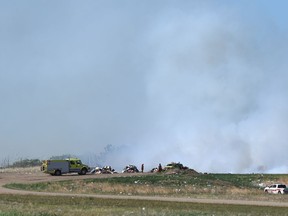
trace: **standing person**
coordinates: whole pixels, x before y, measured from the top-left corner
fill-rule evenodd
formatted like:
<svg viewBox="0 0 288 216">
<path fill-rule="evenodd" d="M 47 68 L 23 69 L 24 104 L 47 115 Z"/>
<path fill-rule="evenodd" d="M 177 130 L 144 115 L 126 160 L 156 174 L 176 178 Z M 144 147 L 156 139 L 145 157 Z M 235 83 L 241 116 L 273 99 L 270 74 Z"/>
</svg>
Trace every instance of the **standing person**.
<svg viewBox="0 0 288 216">
<path fill-rule="evenodd" d="M 141 167 L 141 171 L 143 174 L 144 170 L 144 164 L 142 164 Z"/>
<path fill-rule="evenodd" d="M 158 168 L 158 172 L 162 172 L 162 167 L 161 163 L 159 163 Z"/>
</svg>

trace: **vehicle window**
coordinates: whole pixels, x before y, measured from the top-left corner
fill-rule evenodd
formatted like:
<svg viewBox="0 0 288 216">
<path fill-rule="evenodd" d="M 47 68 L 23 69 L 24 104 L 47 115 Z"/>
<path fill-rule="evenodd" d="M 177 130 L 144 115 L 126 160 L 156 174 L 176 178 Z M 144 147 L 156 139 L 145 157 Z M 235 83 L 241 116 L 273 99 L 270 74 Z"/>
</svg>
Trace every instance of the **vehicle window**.
<svg viewBox="0 0 288 216">
<path fill-rule="evenodd" d="M 277 187 L 282 188 L 286 188 L 286 185 L 280 185 Z"/>
<path fill-rule="evenodd" d="M 271 188 L 276 188 L 276 185 L 272 185 Z"/>
<path fill-rule="evenodd" d="M 73 165 L 76 163 L 74 161 L 70 161 L 70 164 Z"/>
</svg>

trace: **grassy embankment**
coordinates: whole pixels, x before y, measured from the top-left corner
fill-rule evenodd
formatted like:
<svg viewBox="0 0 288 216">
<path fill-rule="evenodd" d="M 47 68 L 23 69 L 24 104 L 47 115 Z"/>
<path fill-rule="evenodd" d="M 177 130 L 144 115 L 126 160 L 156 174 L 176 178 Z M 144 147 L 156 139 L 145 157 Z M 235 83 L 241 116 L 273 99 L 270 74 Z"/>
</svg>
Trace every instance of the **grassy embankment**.
<svg viewBox="0 0 288 216">
<path fill-rule="evenodd" d="M 148 175 L 143 174 L 143 175 L 120 177 L 109 176 L 109 178 L 95 178 L 47 182 L 28 184 L 23 184 L 13 183 L 5 186 L 9 188 L 47 192 L 54 192 L 92 194 L 135 195 L 164 196 L 184 197 L 207 198 L 237 199 L 256 200 L 270 201 L 271 197 L 263 193 L 263 186 L 275 182 L 279 182 L 288 183 L 288 175 L 280 174 L 278 175 L 264 174 L 191 174 L 188 172 L 182 172 L 177 174 L 167 174 L 167 173 Z M 288 201 L 288 196 L 274 196 L 273 199 L 280 201 Z"/>
<path fill-rule="evenodd" d="M 50 182 L 27 184 L 10 184 L 6 186 L 9 188 L 40 191 L 53 192 L 100 194 L 167 196 L 209 198 L 259 200 L 267 201 L 284 202 L 288 201 L 288 195 L 269 195 L 265 194 L 259 185 L 275 182 L 279 182 L 288 183 L 288 175 L 273 175 L 251 174 L 242 175 L 230 174 L 198 174 L 181 173 L 175 175 L 159 174 L 122 177 L 100 178 L 68 181 Z M 6 195 L 0 195 L 0 215 L 26 215 L 55 215 L 288 215 L 288 208 L 278 207 L 267 207 L 236 205 L 204 204 L 154 201 L 109 199 L 89 198 L 72 197 L 74 196 L 61 197 Z"/>
</svg>

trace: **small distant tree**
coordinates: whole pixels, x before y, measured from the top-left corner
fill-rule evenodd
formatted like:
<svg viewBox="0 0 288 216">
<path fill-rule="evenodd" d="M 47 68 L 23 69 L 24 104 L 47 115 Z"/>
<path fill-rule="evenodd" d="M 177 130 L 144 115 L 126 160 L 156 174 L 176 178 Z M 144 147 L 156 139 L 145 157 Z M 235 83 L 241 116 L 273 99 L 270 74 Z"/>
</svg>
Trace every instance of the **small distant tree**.
<svg viewBox="0 0 288 216">
<path fill-rule="evenodd" d="M 7 157 L 3 159 L 0 166 L 1 168 L 5 168 L 10 166 L 10 161 L 9 157 Z"/>
</svg>

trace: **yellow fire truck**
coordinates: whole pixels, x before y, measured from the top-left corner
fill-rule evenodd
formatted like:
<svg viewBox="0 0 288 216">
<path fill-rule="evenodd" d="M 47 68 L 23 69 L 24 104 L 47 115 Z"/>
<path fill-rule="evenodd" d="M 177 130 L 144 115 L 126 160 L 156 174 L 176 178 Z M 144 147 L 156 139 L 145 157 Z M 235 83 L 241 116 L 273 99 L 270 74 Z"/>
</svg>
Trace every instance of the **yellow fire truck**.
<svg viewBox="0 0 288 216">
<path fill-rule="evenodd" d="M 70 173 L 77 173 L 80 175 L 85 175 L 89 170 L 90 172 L 90 168 L 88 165 L 82 164 L 81 160 L 77 158 L 68 158 L 64 160 L 46 160 L 42 161 L 41 170 L 42 171 L 49 174 L 59 176 L 63 174 Z"/>
</svg>

